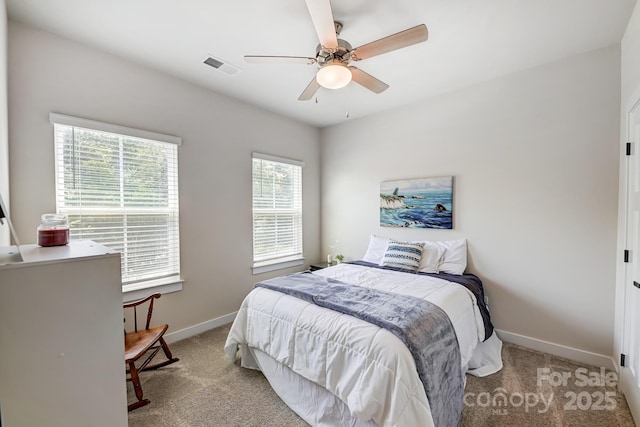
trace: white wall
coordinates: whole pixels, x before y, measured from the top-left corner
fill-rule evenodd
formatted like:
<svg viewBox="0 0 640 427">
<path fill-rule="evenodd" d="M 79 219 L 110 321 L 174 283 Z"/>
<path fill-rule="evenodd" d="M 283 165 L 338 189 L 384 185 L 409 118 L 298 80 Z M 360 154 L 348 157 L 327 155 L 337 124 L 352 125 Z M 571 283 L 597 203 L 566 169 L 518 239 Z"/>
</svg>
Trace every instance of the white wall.
<svg viewBox="0 0 640 427">
<path fill-rule="evenodd" d="M 0 195 L 8 206 L 9 202 L 9 181 L 8 138 L 8 132 L 7 128 L 8 124 L 7 87 L 7 17 L 5 0 L 0 0 Z M 0 246 L 5 246 L 9 244 L 9 230 L 6 224 L 0 226 Z"/>
<path fill-rule="evenodd" d="M 469 271 L 477 274 L 485 283 L 495 327 L 516 334 L 603 355 L 612 355 L 615 278 L 620 86 L 620 50 L 617 45 L 500 78 L 390 112 L 322 130 L 321 166 L 323 254 L 331 243 L 338 239 L 338 251 L 353 260 L 364 255 L 371 232 L 401 239 L 446 240 L 462 237 L 468 238 Z M 454 175 L 454 230 L 395 229 L 379 227 L 379 185 L 382 180 Z"/>
<path fill-rule="evenodd" d="M 636 90 L 640 89 L 640 54 L 637 52 L 640 52 L 640 5 L 637 4 L 632 15 L 629 22 L 621 44 L 621 77 L 622 101 L 625 102 Z"/>
<path fill-rule="evenodd" d="M 304 161 L 304 251 L 310 262 L 319 258 L 319 134 L 318 130 L 96 50 L 20 24 L 9 22 L 9 73 L 10 149 L 12 212 L 18 235 L 26 243 L 33 243 L 40 214 L 55 210 L 54 187 L 53 131 L 48 121 L 49 112 L 54 112 L 179 136 L 184 140 L 179 152 L 179 170 L 182 276 L 186 280 L 183 291 L 163 296 L 156 310 L 158 321 L 168 321 L 172 332 L 234 312 L 256 280 L 292 271 L 283 270 L 267 275 L 252 276 L 251 153 L 257 151 Z"/>
</svg>

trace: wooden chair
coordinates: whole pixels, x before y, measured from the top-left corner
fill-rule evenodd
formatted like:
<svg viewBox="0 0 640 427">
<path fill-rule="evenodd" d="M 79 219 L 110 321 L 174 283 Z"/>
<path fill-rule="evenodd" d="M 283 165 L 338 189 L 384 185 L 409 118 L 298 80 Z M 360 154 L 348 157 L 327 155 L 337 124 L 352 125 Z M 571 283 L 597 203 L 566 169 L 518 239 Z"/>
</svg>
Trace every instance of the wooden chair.
<svg viewBox="0 0 640 427">
<path fill-rule="evenodd" d="M 150 327 L 154 300 L 160 298 L 161 294 L 157 293 L 141 300 L 125 304 L 124 309 L 133 309 L 134 330 L 129 332 L 125 331 L 124 339 L 125 341 L 125 359 L 127 370 L 127 381 L 131 381 L 138 401 L 127 406 L 129 411 L 147 405 L 150 401 L 147 399 L 143 399 L 143 393 L 139 377 L 139 373 L 145 370 L 156 369 L 176 362 L 180 359 L 173 357 L 166 342 L 163 337 L 168 328 L 167 324 Z M 147 315 L 145 328 L 142 330 L 138 330 L 137 311 L 138 306 L 148 303 Z M 168 360 L 152 365 L 148 365 L 161 348 Z M 142 363 L 136 366 L 137 362 L 147 355 Z"/>
</svg>

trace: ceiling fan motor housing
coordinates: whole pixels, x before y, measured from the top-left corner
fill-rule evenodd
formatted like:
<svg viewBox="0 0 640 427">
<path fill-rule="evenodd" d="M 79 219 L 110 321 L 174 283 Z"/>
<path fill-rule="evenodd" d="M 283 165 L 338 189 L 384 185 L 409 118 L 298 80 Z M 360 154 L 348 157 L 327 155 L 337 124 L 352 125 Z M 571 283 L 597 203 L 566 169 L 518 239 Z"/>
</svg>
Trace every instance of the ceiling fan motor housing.
<svg viewBox="0 0 640 427">
<path fill-rule="evenodd" d="M 338 48 L 334 50 L 332 49 L 325 49 L 322 45 L 318 45 L 316 49 L 316 59 L 318 63 L 321 67 L 326 64 L 337 60 L 346 64 L 348 64 L 351 59 L 351 54 L 352 46 L 346 41 L 338 38 Z"/>
</svg>

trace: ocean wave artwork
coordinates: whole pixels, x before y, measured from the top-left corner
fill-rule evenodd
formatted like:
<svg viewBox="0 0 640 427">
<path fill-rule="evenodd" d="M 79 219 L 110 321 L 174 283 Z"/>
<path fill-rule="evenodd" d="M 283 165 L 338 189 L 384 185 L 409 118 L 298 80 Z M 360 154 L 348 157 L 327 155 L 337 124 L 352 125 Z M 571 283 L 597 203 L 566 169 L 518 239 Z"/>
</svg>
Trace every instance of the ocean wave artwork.
<svg viewBox="0 0 640 427">
<path fill-rule="evenodd" d="M 388 181 L 382 182 L 380 186 L 380 225 L 388 227 L 423 228 L 453 229 L 453 176 L 446 177 L 438 177 Z"/>
</svg>

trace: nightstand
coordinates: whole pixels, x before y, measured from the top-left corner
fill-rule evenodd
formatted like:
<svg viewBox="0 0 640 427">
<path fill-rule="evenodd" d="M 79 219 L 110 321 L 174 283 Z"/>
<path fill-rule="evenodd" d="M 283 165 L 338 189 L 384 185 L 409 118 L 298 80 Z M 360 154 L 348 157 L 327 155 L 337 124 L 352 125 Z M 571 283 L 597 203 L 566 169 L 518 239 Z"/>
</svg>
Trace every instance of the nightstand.
<svg viewBox="0 0 640 427">
<path fill-rule="evenodd" d="M 325 261 L 323 262 L 319 262 L 311 264 L 310 265 L 310 271 L 314 271 L 326 268 L 333 265 L 337 265 L 335 263 L 331 263 L 331 264 Z"/>
</svg>

